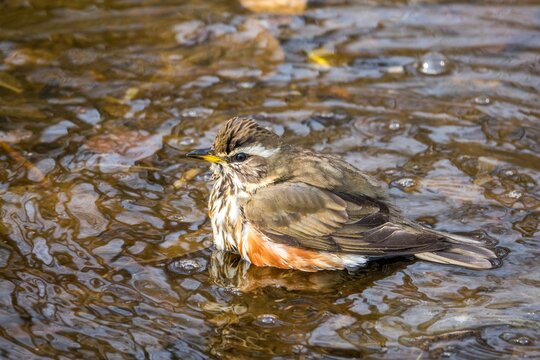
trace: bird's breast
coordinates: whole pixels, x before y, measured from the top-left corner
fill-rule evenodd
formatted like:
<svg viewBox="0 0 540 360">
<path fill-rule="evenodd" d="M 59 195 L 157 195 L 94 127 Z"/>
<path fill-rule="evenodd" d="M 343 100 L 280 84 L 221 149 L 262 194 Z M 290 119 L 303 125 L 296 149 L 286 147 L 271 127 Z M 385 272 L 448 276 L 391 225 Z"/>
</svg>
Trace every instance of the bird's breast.
<svg viewBox="0 0 540 360">
<path fill-rule="evenodd" d="M 221 180 L 215 183 L 209 198 L 209 214 L 212 226 L 214 238 L 214 244 L 218 250 L 225 250 L 239 252 L 239 243 L 242 237 L 243 217 L 240 203 L 242 198 L 241 193 L 224 184 Z"/>
</svg>

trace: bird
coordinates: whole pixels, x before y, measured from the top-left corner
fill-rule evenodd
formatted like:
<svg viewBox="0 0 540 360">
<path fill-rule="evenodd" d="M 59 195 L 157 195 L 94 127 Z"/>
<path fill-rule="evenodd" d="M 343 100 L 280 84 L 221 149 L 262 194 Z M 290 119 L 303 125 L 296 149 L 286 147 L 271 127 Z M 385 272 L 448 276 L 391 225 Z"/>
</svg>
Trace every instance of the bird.
<svg viewBox="0 0 540 360">
<path fill-rule="evenodd" d="M 219 129 L 211 147 L 188 152 L 187 157 L 210 162 L 214 184 L 209 194 L 208 213 L 211 221 L 214 245 L 217 250 L 236 252 L 250 264 L 311 272 L 323 270 L 354 270 L 365 266 L 368 261 L 392 257 L 408 256 L 437 263 L 455 265 L 472 269 L 489 269 L 500 266 L 501 262 L 495 250 L 478 240 L 425 227 L 408 219 L 395 207 L 381 183 L 337 156 L 316 152 L 286 143 L 284 139 L 249 117 L 232 117 Z"/>
</svg>

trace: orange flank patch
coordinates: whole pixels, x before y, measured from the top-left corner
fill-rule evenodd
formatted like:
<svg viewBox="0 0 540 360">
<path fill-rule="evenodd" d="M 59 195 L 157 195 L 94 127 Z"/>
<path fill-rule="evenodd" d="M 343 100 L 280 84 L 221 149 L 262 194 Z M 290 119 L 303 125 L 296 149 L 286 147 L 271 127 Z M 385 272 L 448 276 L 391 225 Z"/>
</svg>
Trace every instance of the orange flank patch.
<svg viewBox="0 0 540 360">
<path fill-rule="evenodd" d="M 293 269 L 312 272 L 320 270 L 332 270 L 345 268 L 342 259 L 338 255 L 326 252 L 321 252 L 303 249 L 273 242 L 265 235 L 248 225 L 246 236 L 243 240 L 247 242 L 245 248 L 246 252 L 245 257 L 249 258 L 250 262 L 258 266 L 271 266 L 286 269 Z"/>
</svg>

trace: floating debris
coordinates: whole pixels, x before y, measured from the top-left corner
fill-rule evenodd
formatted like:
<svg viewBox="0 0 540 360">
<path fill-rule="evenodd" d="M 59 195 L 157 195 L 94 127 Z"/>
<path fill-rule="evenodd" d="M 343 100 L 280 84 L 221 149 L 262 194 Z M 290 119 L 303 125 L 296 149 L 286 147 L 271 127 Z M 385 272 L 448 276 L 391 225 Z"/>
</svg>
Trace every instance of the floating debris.
<svg viewBox="0 0 540 360">
<path fill-rule="evenodd" d="M 327 49 L 323 48 L 318 48 L 320 49 L 315 49 L 307 53 L 308 58 L 311 62 L 316 64 L 322 67 L 327 68 L 331 66 L 331 63 L 329 58 L 333 56 L 334 54 L 333 52 Z"/>
<path fill-rule="evenodd" d="M 16 78 L 9 74 L 4 72 L 0 72 L 0 87 L 2 87 L 12 91 L 18 94 L 22 93 L 23 89 L 21 84 Z"/>
</svg>

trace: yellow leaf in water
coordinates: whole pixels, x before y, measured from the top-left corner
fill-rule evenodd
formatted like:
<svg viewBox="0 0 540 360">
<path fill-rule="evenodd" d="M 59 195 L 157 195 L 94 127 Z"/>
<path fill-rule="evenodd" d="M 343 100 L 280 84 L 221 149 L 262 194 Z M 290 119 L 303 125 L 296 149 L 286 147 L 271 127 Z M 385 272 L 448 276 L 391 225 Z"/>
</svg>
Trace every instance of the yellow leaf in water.
<svg viewBox="0 0 540 360">
<path fill-rule="evenodd" d="M 330 67 L 331 65 L 329 59 L 333 54 L 334 53 L 324 48 L 318 48 L 320 49 L 315 49 L 309 52 L 308 53 L 308 58 L 311 62 L 321 66 L 324 67 Z"/>
<path fill-rule="evenodd" d="M 300 14 L 304 12 L 307 4 L 307 0 L 240 0 L 241 5 L 251 11 L 258 13 L 288 14 L 290 15 L 295 14 Z"/>
<path fill-rule="evenodd" d="M 128 102 L 134 99 L 137 95 L 139 91 L 139 89 L 137 88 L 135 88 L 131 87 L 133 88 L 128 88 L 125 94 L 123 99 L 124 103 Z"/>
<path fill-rule="evenodd" d="M 202 169 L 198 168 L 191 168 L 193 169 L 188 169 L 181 177 L 179 180 L 175 181 L 173 185 L 175 189 L 179 189 L 183 187 L 190 181 L 203 171 Z"/>
<path fill-rule="evenodd" d="M 139 90 L 138 88 L 128 88 L 125 93 L 122 99 L 120 99 L 110 96 L 105 96 L 104 99 L 109 102 L 121 105 L 125 105 L 135 98 L 138 94 Z"/>
<path fill-rule="evenodd" d="M 16 78 L 9 74 L 4 72 L 0 72 L 0 87 L 3 87 L 14 92 L 18 94 L 22 93 L 23 91 L 22 85 L 20 83 Z"/>
</svg>

